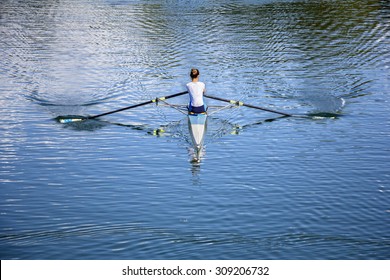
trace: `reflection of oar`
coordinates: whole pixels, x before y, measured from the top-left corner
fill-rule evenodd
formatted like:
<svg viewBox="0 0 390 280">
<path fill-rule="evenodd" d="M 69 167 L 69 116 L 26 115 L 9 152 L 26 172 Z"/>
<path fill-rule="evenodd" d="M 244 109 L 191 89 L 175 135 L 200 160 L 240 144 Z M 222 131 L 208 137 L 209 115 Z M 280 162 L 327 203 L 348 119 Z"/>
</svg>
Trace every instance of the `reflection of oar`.
<svg viewBox="0 0 390 280">
<path fill-rule="evenodd" d="M 94 119 L 107 115 L 134 108 L 158 102 L 159 100 L 163 101 L 164 100 L 182 95 L 183 95 L 189 92 L 186 91 L 167 96 L 163 97 L 156 98 L 142 103 L 137 104 L 122 108 L 112 111 L 92 116 L 84 117 L 80 116 L 76 116 L 66 117 L 66 116 L 56 118 L 62 123 L 68 123 L 72 122 L 83 121 L 89 119 Z"/>
<path fill-rule="evenodd" d="M 245 106 L 251 108 L 257 109 L 274 113 L 282 115 L 288 117 L 293 116 L 290 114 L 265 108 L 253 105 L 247 104 L 244 103 L 240 101 L 230 100 L 222 98 L 212 96 L 204 94 L 205 97 L 212 99 L 230 103 L 239 106 Z"/>
</svg>

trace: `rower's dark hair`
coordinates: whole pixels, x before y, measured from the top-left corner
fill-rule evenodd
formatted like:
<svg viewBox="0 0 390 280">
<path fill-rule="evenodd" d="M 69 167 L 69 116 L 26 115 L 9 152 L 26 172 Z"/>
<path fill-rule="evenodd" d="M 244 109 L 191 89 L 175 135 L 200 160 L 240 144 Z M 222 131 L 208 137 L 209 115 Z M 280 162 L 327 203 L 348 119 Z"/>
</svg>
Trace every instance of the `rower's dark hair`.
<svg viewBox="0 0 390 280">
<path fill-rule="evenodd" d="M 193 79 L 197 78 L 200 74 L 199 70 L 194 68 L 192 70 L 191 68 L 190 77 Z"/>
</svg>

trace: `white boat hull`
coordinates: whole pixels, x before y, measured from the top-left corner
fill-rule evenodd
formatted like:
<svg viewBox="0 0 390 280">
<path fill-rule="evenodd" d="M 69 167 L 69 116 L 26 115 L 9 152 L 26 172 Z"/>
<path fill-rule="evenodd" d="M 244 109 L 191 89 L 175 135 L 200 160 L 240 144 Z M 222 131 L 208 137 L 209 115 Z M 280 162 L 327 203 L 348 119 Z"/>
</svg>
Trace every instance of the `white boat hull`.
<svg viewBox="0 0 390 280">
<path fill-rule="evenodd" d="M 191 137 L 196 153 L 198 157 L 202 149 L 207 126 L 207 114 L 189 114 L 188 116 L 189 126 L 189 130 Z"/>
</svg>

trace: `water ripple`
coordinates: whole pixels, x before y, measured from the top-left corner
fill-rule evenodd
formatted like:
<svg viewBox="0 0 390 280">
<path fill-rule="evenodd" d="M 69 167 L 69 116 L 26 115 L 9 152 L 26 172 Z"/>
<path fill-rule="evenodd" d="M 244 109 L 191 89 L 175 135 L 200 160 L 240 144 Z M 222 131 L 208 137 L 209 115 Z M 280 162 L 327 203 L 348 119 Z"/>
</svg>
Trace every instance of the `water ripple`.
<svg viewBox="0 0 390 280">
<path fill-rule="evenodd" d="M 48 243 L 63 242 L 68 239 L 83 239 L 87 238 L 98 240 L 103 237 L 110 236 L 118 241 L 108 245 L 100 250 L 101 254 L 96 255 L 94 259 L 107 258 L 110 251 L 125 256 L 131 249 L 133 257 L 142 258 L 146 257 L 150 259 L 151 253 L 155 251 L 154 247 L 160 243 L 170 244 L 171 250 L 162 250 L 151 259 L 165 258 L 194 259 L 198 258 L 198 249 L 206 250 L 211 252 L 214 248 L 235 246 L 236 250 L 244 248 L 253 248 L 248 251 L 257 251 L 256 257 L 267 257 L 267 252 L 276 253 L 280 258 L 284 259 L 280 253 L 291 247 L 296 249 L 294 259 L 308 258 L 304 248 L 308 248 L 317 246 L 321 247 L 325 244 L 335 244 L 344 248 L 350 248 L 350 259 L 358 258 L 358 255 L 354 248 L 369 246 L 370 247 L 381 248 L 390 246 L 390 240 L 382 239 L 362 239 L 349 236 L 341 236 L 319 235 L 307 233 L 288 234 L 271 236 L 246 236 L 233 233 L 212 231 L 206 234 L 200 233 L 196 234 L 183 232 L 166 228 L 159 228 L 149 227 L 142 223 L 120 224 L 109 224 L 104 225 L 88 224 L 78 226 L 64 225 L 58 230 L 26 232 L 15 234 L 1 234 L 0 239 L 1 244 L 5 242 L 19 246 L 28 246 Z M 247 254 L 249 252 L 241 251 L 235 255 L 233 250 L 226 255 L 217 257 L 221 259 L 234 259 Z M 323 253 L 315 250 L 310 256 L 314 259 L 323 259 Z M 84 258 L 82 252 L 63 257 L 73 259 Z M 337 260 L 338 254 L 332 256 Z M 370 257 L 375 258 L 375 253 Z M 132 240 L 127 239 L 132 236 Z"/>
</svg>

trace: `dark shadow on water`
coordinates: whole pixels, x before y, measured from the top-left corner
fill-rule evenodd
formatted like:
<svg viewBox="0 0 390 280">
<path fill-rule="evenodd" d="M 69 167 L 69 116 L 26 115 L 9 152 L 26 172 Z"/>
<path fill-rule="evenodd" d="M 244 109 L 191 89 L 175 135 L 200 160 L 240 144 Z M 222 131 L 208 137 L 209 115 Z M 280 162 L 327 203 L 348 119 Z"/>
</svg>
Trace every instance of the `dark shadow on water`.
<svg viewBox="0 0 390 280">
<path fill-rule="evenodd" d="M 59 116 L 53 119 L 58 122 L 62 124 L 65 128 L 78 131 L 95 131 L 99 129 L 101 129 L 107 125 L 107 124 L 98 120 L 90 119 L 87 118 L 87 117 L 75 115 L 69 115 L 65 116 Z"/>
<path fill-rule="evenodd" d="M 314 112 L 316 113 L 311 113 L 307 114 L 307 116 L 313 119 L 320 118 L 326 118 L 337 119 L 345 115 L 339 113 L 321 112 Z"/>
</svg>

